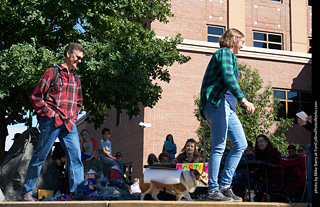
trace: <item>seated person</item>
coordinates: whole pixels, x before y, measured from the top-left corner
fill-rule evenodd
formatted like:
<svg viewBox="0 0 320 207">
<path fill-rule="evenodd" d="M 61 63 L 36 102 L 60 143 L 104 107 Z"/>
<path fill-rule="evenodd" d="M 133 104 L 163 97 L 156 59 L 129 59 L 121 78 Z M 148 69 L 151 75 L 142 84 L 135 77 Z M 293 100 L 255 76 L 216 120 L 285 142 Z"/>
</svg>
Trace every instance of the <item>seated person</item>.
<svg viewBox="0 0 320 207">
<path fill-rule="evenodd" d="M 209 161 L 205 156 L 205 148 L 202 146 L 198 148 L 198 151 L 200 155 L 202 158 L 202 160 L 204 156 L 205 157 L 205 161 L 208 162 Z"/>
<path fill-rule="evenodd" d="M 299 158 L 299 156 L 296 152 L 296 147 L 293 145 L 289 145 L 287 149 L 289 155 L 288 158 L 293 159 Z"/>
<path fill-rule="evenodd" d="M 122 153 L 120 152 L 116 152 L 115 156 L 116 158 L 117 159 L 121 161 L 123 165 L 122 170 L 123 168 L 123 173 L 125 176 L 126 170 L 126 168 L 124 162 L 122 160 Z"/>
<path fill-rule="evenodd" d="M 148 157 L 147 161 L 148 165 L 153 165 L 158 163 L 159 162 L 157 156 L 154 154 L 152 153 L 148 155 Z"/>
<path fill-rule="evenodd" d="M 265 135 L 262 134 L 257 136 L 255 144 L 255 159 L 258 160 L 273 164 L 278 166 L 275 168 L 271 167 L 267 168 L 267 175 L 268 185 L 267 187 L 266 184 L 265 169 L 256 169 L 256 172 L 258 176 L 257 190 L 258 188 L 257 196 L 255 197 L 255 201 L 261 201 L 264 192 L 266 192 L 267 188 L 268 187 L 269 195 L 271 191 L 276 191 L 280 189 L 282 184 L 283 184 L 283 170 L 280 164 L 280 158 L 281 156 L 278 150 L 274 147 L 270 141 Z"/>
<path fill-rule="evenodd" d="M 247 141 L 247 145 L 248 144 L 246 149 L 245 150 L 243 155 L 241 159 L 244 160 L 254 160 L 254 154 L 252 153 L 253 147 L 253 143 L 251 141 Z"/>
<path fill-rule="evenodd" d="M 181 152 L 177 157 L 175 160 L 175 163 L 198 163 L 203 162 L 203 158 L 200 155 L 196 148 L 196 141 L 192 138 L 186 141 L 185 145 L 181 151 Z"/>
<path fill-rule="evenodd" d="M 67 161 L 66 158 L 65 153 L 59 141 L 54 143 L 54 148 L 52 157 L 56 164 L 58 169 L 59 174 L 61 178 L 64 178 L 66 175 L 67 169 L 66 171 L 65 166 Z"/>
<path fill-rule="evenodd" d="M 165 164 L 170 164 L 169 161 L 169 156 L 170 156 L 169 152 L 165 151 L 163 151 L 159 156 L 159 160 L 158 164 L 162 164 L 160 165 Z"/>
<path fill-rule="evenodd" d="M 103 139 L 100 140 L 99 146 L 100 158 L 101 160 L 106 162 L 111 165 L 116 166 L 117 166 L 121 174 L 123 175 L 123 168 L 124 164 L 122 160 L 118 159 L 112 155 L 111 144 L 110 139 L 109 141 L 111 134 L 111 130 L 107 128 L 102 129 L 102 133 Z"/>
<path fill-rule="evenodd" d="M 81 150 L 82 154 L 81 159 L 87 161 L 89 161 L 96 157 L 97 151 L 98 151 L 98 147 L 97 142 L 95 138 L 90 138 L 88 130 L 84 129 L 80 133 L 83 139 L 81 146 Z"/>
<path fill-rule="evenodd" d="M 247 188 L 248 170 L 249 169 L 243 168 L 237 168 L 233 176 L 232 183 L 232 187 L 234 192 L 239 192 L 239 194 L 240 196 L 242 192 L 243 194 L 246 187 Z M 241 158 L 241 161 L 245 161 L 254 160 L 254 155 L 252 152 L 253 147 L 253 143 L 251 141 L 247 141 L 247 147 L 244 152 Z M 254 179 L 249 177 L 250 179 L 250 181 L 249 182 L 253 184 L 254 183 Z M 232 144 L 229 144 L 230 148 L 232 148 Z"/>
<path fill-rule="evenodd" d="M 298 151 L 297 149 L 299 156 L 300 157 L 307 156 L 307 149 L 303 146 L 299 146 Z"/>
</svg>

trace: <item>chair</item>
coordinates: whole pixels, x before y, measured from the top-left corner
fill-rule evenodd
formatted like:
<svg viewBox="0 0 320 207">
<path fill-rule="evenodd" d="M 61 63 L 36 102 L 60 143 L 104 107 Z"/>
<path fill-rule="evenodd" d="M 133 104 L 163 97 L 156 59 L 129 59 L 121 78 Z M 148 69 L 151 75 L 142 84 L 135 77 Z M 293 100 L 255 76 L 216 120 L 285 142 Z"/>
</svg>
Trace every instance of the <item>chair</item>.
<svg viewBox="0 0 320 207">
<path fill-rule="evenodd" d="M 304 156 L 299 158 L 293 159 L 282 157 L 281 156 L 280 163 L 283 167 L 284 171 L 284 184 L 282 190 L 283 191 L 284 191 L 289 195 L 293 202 L 303 202 L 306 189 L 307 171 L 308 156 Z"/>
</svg>

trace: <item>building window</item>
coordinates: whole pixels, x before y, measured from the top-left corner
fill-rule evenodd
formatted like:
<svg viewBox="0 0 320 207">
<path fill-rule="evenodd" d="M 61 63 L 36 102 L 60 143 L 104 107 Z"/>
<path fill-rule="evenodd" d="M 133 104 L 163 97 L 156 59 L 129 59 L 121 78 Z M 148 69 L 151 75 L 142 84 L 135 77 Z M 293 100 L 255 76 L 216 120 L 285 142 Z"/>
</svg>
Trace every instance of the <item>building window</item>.
<svg viewBox="0 0 320 207">
<path fill-rule="evenodd" d="M 220 26 L 216 26 L 208 25 L 207 28 L 207 41 L 210 42 L 215 42 L 217 43 L 224 32 L 225 28 Z"/>
<path fill-rule="evenodd" d="M 256 47 L 272 49 L 282 50 L 282 36 L 283 35 L 279 34 L 264 32 L 253 32 L 253 46 Z"/>
<path fill-rule="evenodd" d="M 121 124 L 121 111 L 117 110 L 116 121 L 116 127 L 119 127 Z"/>
<path fill-rule="evenodd" d="M 312 0 L 308 0 L 308 6 L 312 6 Z"/>
<path fill-rule="evenodd" d="M 134 115 L 129 115 L 129 120 L 133 120 L 134 119 Z M 134 106 L 132 106 L 132 110 L 134 110 Z"/>
<path fill-rule="evenodd" d="M 312 115 L 313 111 L 312 98 L 311 94 L 307 92 L 294 91 L 292 90 L 275 89 L 273 90 L 274 96 L 274 98 L 279 98 L 280 103 L 281 101 L 281 106 L 278 112 L 278 118 L 292 118 L 296 119 L 297 118 L 296 113 L 303 111 L 308 115 Z"/>
<path fill-rule="evenodd" d="M 308 41 L 308 53 L 312 53 L 312 38 L 309 38 Z"/>
<path fill-rule="evenodd" d="M 133 181 L 132 175 L 133 171 L 133 163 L 127 163 L 129 164 L 125 164 L 125 173 L 126 175 L 128 180 Z"/>
<path fill-rule="evenodd" d="M 271 1 L 278 2 L 282 3 L 282 0 L 269 0 Z"/>
</svg>

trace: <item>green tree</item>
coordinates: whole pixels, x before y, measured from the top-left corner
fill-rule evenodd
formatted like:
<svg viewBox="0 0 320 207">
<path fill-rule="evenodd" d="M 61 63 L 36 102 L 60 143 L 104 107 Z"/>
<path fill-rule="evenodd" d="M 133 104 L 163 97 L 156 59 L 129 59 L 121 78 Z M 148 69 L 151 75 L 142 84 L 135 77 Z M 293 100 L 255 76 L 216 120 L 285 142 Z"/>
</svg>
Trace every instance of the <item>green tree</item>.
<svg viewBox="0 0 320 207">
<path fill-rule="evenodd" d="M 264 134 L 269 138 L 272 143 L 280 152 L 282 156 L 287 156 L 287 148 L 288 144 L 286 140 L 285 133 L 293 124 L 293 119 L 287 119 L 279 118 L 279 121 L 274 121 L 278 119 L 277 115 L 281 104 L 277 99 L 277 97 L 273 98 L 273 91 L 270 82 L 264 86 L 263 80 L 256 69 L 252 69 L 249 65 L 242 63 L 238 63 L 239 75 L 238 82 L 247 99 L 255 105 L 255 112 L 251 115 L 246 113 L 246 110 L 241 107 L 240 103 L 237 103 L 237 115 L 243 127 L 247 139 L 255 143 L 256 136 L 260 134 Z M 202 144 L 204 135 L 206 139 L 206 155 L 209 156 L 211 148 L 210 128 L 207 125 L 205 120 L 200 116 L 198 108 L 195 111 L 195 115 L 200 123 L 200 125 L 196 132 L 200 140 L 199 144 Z M 275 125 L 277 129 L 275 133 L 272 134 L 271 127 Z M 195 102 L 196 106 L 199 106 L 199 97 L 195 97 Z"/>
<path fill-rule="evenodd" d="M 157 21 L 168 23 L 168 17 L 173 17 L 169 0 L 84 0 L 78 1 L 72 0 L 68 1 L 62 0 L 22 0 L 18 1 L 2 0 L 0 4 L 0 23 L 1 27 L 0 34 L 0 102 L 0 159 L 4 148 L 5 140 L 8 133 L 7 126 L 11 124 L 22 123 L 31 124 L 26 112 L 33 109 L 28 99 L 32 90 L 44 71 L 58 62 L 63 61 L 63 49 L 70 42 L 78 42 L 85 47 L 86 52 L 83 62 L 79 65 L 78 73 L 82 81 L 84 100 L 84 110 L 90 114 L 88 121 L 94 123 L 95 127 L 99 127 L 107 116 L 106 110 L 113 106 L 119 110 L 125 110 L 129 114 L 136 115 L 140 112 L 138 105 L 141 104 L 146 107 L 152 107 L 161 97 L 162 90 L 155 80 L 170 82 L 170 75 L 167 68 L 176 62 L 182 64 L 188 61 L 191 57 L 184 56 L 177 51 L 177 45 L 183 40 L 178 33 L 175 37 L 162 39 L 156 38 L 154 31 L 147 28 L 150 23 Z"/>
</svg>

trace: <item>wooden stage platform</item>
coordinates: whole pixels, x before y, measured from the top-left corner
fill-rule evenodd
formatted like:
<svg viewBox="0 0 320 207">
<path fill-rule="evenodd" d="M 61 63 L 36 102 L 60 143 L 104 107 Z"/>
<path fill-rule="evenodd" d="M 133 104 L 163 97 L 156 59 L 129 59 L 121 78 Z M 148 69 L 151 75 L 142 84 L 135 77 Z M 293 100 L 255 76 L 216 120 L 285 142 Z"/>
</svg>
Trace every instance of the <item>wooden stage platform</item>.
<svg viewBox="0 0 320 207">
<path fill-rule="evenodd" d="M 278 207 L 312 207 L 312 204 L 300 203 L 288 203 L 254 202 L 220 202 L 198 201 L 190 201 L 192 202 L 186 201 L 139 201 L 133 200 L 131 201 L 48 201 L 26 202 L 0 202 L 0 207 L 38 207 L 36 206 L 43 207 L 76 207 L 174 207 L 213 207 L 211 206 L 218 207 Z"/>
</svg>

